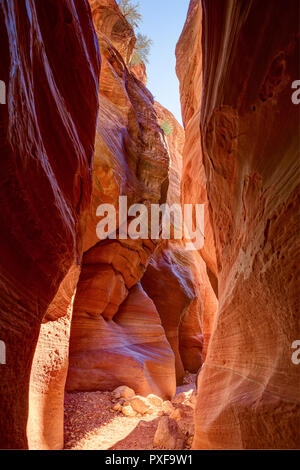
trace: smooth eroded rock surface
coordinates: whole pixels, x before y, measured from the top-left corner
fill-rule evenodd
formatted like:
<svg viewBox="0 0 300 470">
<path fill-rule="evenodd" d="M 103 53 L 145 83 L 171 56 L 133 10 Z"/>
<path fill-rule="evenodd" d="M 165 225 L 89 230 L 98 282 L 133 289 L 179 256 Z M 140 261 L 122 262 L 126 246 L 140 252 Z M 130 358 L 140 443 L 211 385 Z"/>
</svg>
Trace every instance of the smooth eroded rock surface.
<svg viewBox="0 0 300 470">
<path fill-rule="evenodd" d="M 92 199 L 84 242 L 83 265 L 75 299 L 70 348 L 70 365 L 67 384 L 68 390 L 110 390 L 118 385 L 126 384 L 142 395 L 146 395 L 152 392 L 163 397 L 172 397 L 175 390 L 175 378 L 174 357 L 155 306 L 138 283 L 142 278 L 159 240 L 139 239 L 98 240 L 96 228 L 100 218 L 95 215 L 99 204 L 110 203 L 116 208 L 118 230 L 123 231 L 130 222 L 126 214 L 120 223 L 119 212 L 119 196 L 127 196 L 128 208 L 134 203 L 147 204 L 165 202 L 168 188 L 169 150 L 157 118 L 152 95 L 128 68 L 128 58 L 132 52 L 132 41 L 121 40 L 123 36 L 129 39 L 133 31 L 118 9 L 114 1 L 97 0 L 91 4 L 102 60 L 99 94 L 100 109 L 97 128 L 94 162 Z"/>
<path fill-rule="evenodd" d="M 291 101 L 291 83 L 298 77 L 297 60 L 299 56 L 298 29 L 298 2 L 223 1 L 203 0 L 203 37 L 200 21 L 195 29 L 193 10 L 201 17 L 201 3 L 195 0 L 191 2 L 190 13 L 178 48 L 179 68 L 184 56 L 191 57 L 183 46 L 193 36 L 192 47 L 200 46 L 202 37 L 203 65 L 203 97 L 201 117 L 201 135 L 203 146 L 192 159 L 204 164 L 211 225 L 214 236 L 218 283 L 219 307 L 205 362 L 198 379 L 198 394 L 195 422 L 196 427 L 193 447 L 197 449 L 246 448 L 299 448 L 299 367 L 291 361 L 292 343 L 299 335 L 297 256 L 299 245 L 297 238 L 297 213 L 299 188 L 297 174 L 299 159 L 298 120 L 300 111 Z M 201 60 L 198 55 L 193 84 L 200 100 L 202 87 Z M 193 111 L 193 98 L 187 108 L 185 120 Z M 183 91 L 188 75 L 181 74 L 181 87 Z M 202 253 L 207 265 L 212 266 L 206 256 Z"/>
<path fill-rule="evenodd" d="M 34 387 L 42 393 L 49 393 L 50 399 L 55 387 L 48 389 L 50 377 L 46 377 L 50 370 L 54 377 L 65 373 L 67 353 L 67 332 L 68 310 L 74 291 L 74 284 L 64 280 L 73 265 L 79 264 L 82 254 L 83 224 L 91 194 L 91 165 L 94 149 L 95 128 L 98 106 L 98 85 L 100 58 L 87 1 L 4 1 L 0 5 L 0 35 L 1 43 L 0 78 L 6 83 L 6 104 L 0 104 L 1 153 L 0 188 L 1 215 L 0 310 L 0 339 L 6 343 L 6 364 L 0 366 L 1 435 L 0 448 L 26 448 L 28 444 L 26 433 L 28 412 L 30 370 L 37 342 L 37 355 L 41 349 L 39 334 L 41 322 L 61 318 L 52 329 L 46 348 L 51 356 L 40 368 Z M 52 406 L 44 405 L 40 411 L 33 408 L 40 403 L 38 399 L 30 403 L 30 409 L 38 423 L 30 432 L 29 440 L 46 440 L 49 431 L 49 446 L 62 447 L 62 430 L 58 431 L 59 437 L 52 442 L 52 430 L 48 428 L 48 412 Z M 62 396 L 54 406 L 59 409 L 54 425 L 62 429 L 63 405 Z M 64 289 L 68 297 L 60 300 L 56 295 L 62 284 L 61 293 Z M 63 395 L 64 381 L 62 377 L 57 393 Z M 55 350 L 59 350 L 57 363 Z M 55 307 L 50 307 L 53 300 Z"/>
<path fill-rule="evenodd" d="M 125 383 L 137 393 L 144 396 L 153 393 L 164 398 L 172 398 L 175 392 L 174 356 L 171 348 L 165 337 L 165 333 L 161 325 L 159 316 L 153 303 L 138 284 L 131 289 L 129 294 L 112 320 L 108 322 L 101 314 L 97 318 L 88 314 L 73 314 L 70 348 L 70 367 L 66 386 L 68 391 L 112 390 Z"/>
</svg>

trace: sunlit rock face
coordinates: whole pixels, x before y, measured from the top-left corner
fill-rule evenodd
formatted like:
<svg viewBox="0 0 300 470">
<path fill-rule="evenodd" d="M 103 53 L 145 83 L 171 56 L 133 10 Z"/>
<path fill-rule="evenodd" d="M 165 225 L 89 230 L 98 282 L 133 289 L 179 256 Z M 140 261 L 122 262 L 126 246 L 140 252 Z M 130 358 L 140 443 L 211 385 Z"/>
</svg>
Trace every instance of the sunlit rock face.
<svg viewBox="0 0 300 470">
<path fill-rule="evenodd" d="M 140 64 L 134 65 L 130 64 L 130 70 L 136 77 L 139 80 L 146 86 L 147 84 L 147 76 L 146 67 L 144 63 L 142 61 Z"/>
<path fill-rule="evenodd" d="M 183 204 L 204 204 L 204 246 L 199 252 L 199 256 L 195 254 L 194 259 L 194 276 L 200 289 L 196 305 L 191 306 L 190 311 L 200 311 L 202 335 L 202 361 L 206 356 L 207 350 L 213 328 L 218 306 L 218 283 L 214 236 L 211 221 L 208 202 L 206 185 L 207 181 L 202 155 L 200 128 L 200 119 L 202 88 L 202 48 L 201 44 L 202 16 L 201 3 L 197 0 L 192 0 L 190 4 L 186 23 L 176 48 L 176 55 L 177 59 L 176 70 L 180 83 L 180 95 L 183 121 L 185 132 L 185 141 L 182 156 L 181 200 Z M 182 343 L 186 346 L 181 348 L 182 356 L 188 359 L 189 369 L 195 370 L 198 364 L 199 344 L 197 335 L 198 347 L 189 353 L 187 349 L 187 340 Z"/>
<path fill-rule="evenodd" d="M 202 38 L 203 64 L 203 98 L 201 116 L 201 137 L 204 149 L 198 151 L 198 159 L 204 163 L 208 200 L 215 243 L 218 277 L 219 308 L 205 363 L 198 379 L 198 400 L 196 408 L 194 448 L 295 448 L 299 446 L 299 367 L 292 362 L 292 342 L 299 337 L 299 317 L 297 313 L 297 200 L 299 190 L 297 178 L 299 147 L 297 122 L 299 110 L 291 101 L 291 83 L 298 78 L 297 60 L 299 56 L 298 33 L 298 2 L 251 2 L 203 0 L 203 34 L 199 23 L 195 31 L 193 11 L 201 15 L 201 2 L 192 1 L 185 29 L 179 44 L 179 62 L 184 53 L 187 62 L 193 54 L 194 46 L 200 47 Z M 199 72 L 194 75 L 192 86 L 200 96 L 202 88 L 200 56 L 196 62 Z M 193 36 L 190 53 L 181 47 Z M 187 77 L 181 76 L 181 88 L 184 93 Z M 192 101 L 186 109 L 193 111 Z"/>
<path fill-rule="evenodd" d="M 216 294 L 218 293 L 217 271 L 214 236 L 212 229 L 208 204 L 206 185 L 207 179 L 203 163 L 201 145 L 200 128 L 199 124 L 200 120 L 201 101 L 202 91 L 202 49 L 201 42 L 202 14 L 201 3 L 197 0 L 191 0 L 186 23 L 176 48 L 176 70 L 180 83 L 180 94 L 183 124 L 185 131 L 185 143 L 183 151 L 183 158 L 182 181 L 181 189 L 182 195 L 182 202 L 186 204 L 205 204 L 205 242 L 201 252 L 202 257 L 206 264 L 209 278 Z M 206 335 L 208 340 L 211 333 L 207 331 Z"/>
<path fill-rule="evenodd" d="M 95 29 L 100 32 L 109 39 L 114 48 L 122 55 L 124 61 L 128 66 L 136 41 L 134 31 L 132 27 L 124 17 L 121 12 L 117 4 L 116 0 L 89 0 L 90 5 L 92 12 Z"/>
<path fill-rule="evenodd" d="M 174 364 L 174 356 L 172 350 L 166 341 L 165 333 L 155 306 L 138 283 L 130 291 L 127 297 L 112 320 L 108 320 L 102 315 L 92 317 L 90 313 L 76 313 L 72 322 L 71 357 L 71 367 L 68 380 L 67 388 L 75 390 L 111 390 L 122 384 L 129 384 L 138 394 L 146 396 L 152 392 L 166 399 L 173 398 L 175 385 Z"/>
<path fill-rule="evenodd" d="M 94 33 L 89 6 L 86 1 L 37 1 L 25 2 L 3 0 L 0 6 L 0 31 L 1 43 L 0 78 L 6 83 L 6 104 L 0 104 L 1 151 L 0 192 L 1 203 L 0 338 L 6 345 L 6 364 L 0 364 L 0 419 L 1 425 L 0 448 L 26 448 L 28 444 L 26 433 L 28 413 L 30 371 L 35 349 L 37 353 L 34 360 L 40 362 L 39 374 L 32 377 L 36 402 L 30 402 L 30 412 L 35 415 L 28 437 L 39 441 L 39 431 L 45 441 L 55 425 L 57 434 L 53 443 L 51 435 L 46 445 L 55 448 L 62 446 L 62 394 L 66 369 L 68 334 L 71 303 L 82 254 L 83 225 L 91 193 L 91 164 L 93 153 L 98 101 L 98 87 L 100 56 Z M 41 321 L 49 324 L 44 338 L 38 340 Z M 40 406 L 43 394 L 47 394 L 52 405 L 44 404 L 38 412 L 34 405 Z M 42 340 L 51 357 L 39 356 Z M 52 411 L 58 412 L 50 424 L 48 413 L 53 404 Z M 61 398 L 55 399 L 56 392 Z"/>
<path fill-rule="evenodd" d="M 175 118 L 172 113 L 156 101 L 154 107 L 156 112 L 159 125 L 164 127 L 164 125 L 169 126 L 168 132 L 165 134 L 166 142 L 167 142 L 170 156 L 169 175 L 169 184 L 167 202 L 170 206 L 174 203 L 181 203 L 181 189 L 182 167 L 183 153 L 185 141 L 185 131 Z"/>
<path fill-rule="evenodd" d="M 177 383 L 181 385 L 185 369 L 196 373 L 201 366 L 203 358 L 203 318 L 204 310 L 207 306 L 206 297 L 206 288 L 211 289 L 210 283 L 207 279 L 206 268 L 205 264 L 197 252 L 187 252 L 182 240 L 173 240 L 164 242 L 152 257 L 142 281 L 142 285 L 155 304 L 158 311 L 169 342 L 174 352 L 175 358 Z M 170 207 L 174 203 L 181 204 L 182 157 L 185 143 L 185 134 L 182 127 L 168 110 L 156 102 L 155 107 L 159 123 L 166 131 L 166 139 L 170 153 L 169 186 L 167 200 Z"/>
<path fill-rule="evenodd" d="M 158 242 L 149 240 L 111 240 L 99 241 L 95 230 L 100 219 L 96 215 L 97 207 L 103 203 L 111 203 L 118 211 L 120 195 L 128 197 L 128 207 L 134 203 L 148 204 L 166 202 L 168 186 L 169 153 L 162 130 L 158 124 L 152 95 L 128 68 L 126 62 L 130 51 L 122 49 L 115 39 L 115 23 L 120 31 L 127 31 L 128 24 L 117 9 L 111 13 L 112 3 L 98 1 L 91 4 L 102 57 L 102 65 L 99 92 L 100 109 L 97 127 L 94 161 L 92 202 L 90 208 L 84 245 L 85 253 L 75 301 L 70 346 L 70 363 L 67 385 L 67 390 L 103 390 L 112 389 L 125 383 L 141 394 L 156 393 L 164 397 L 172 397 L 175 391 L 175 364 L 174 355 L 167 340 L 154 304 L 138 284 L 144 273 Z M 130 42 L 126 48 L 132 48 Z M 124 25 L 119 22 L 123 19 Z"/>
</svg>

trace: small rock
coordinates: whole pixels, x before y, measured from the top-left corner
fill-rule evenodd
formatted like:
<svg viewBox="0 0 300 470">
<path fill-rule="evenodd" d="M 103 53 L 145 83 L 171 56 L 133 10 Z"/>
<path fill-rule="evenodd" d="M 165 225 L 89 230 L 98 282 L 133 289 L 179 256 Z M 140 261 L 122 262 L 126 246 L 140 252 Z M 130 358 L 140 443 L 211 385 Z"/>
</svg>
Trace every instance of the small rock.
<svg viewBox="0 0 300 470">
<path fill-rule="evenodd" d="M 196 401 L 197 397 L 194 391 L 193 393 L 189 398 L 186 403 L 186 405 L 191 406 L 189 407 L 195 408 L 196 404 Z"/>
<path fill-rule="evenodd" d="M 167 416 L 163 416 L 159 421 L 157 429 L 154 438 L 154 447 L 160 447 L 164 448 L 168 450 L 177 449 L 183 449 L 184 441 L 184 437 L 180 430 L 176 421 L 172 419 Z"/>
<path fill-rule="evenodd" d="M 117 403 L 112 409 L 115 411 L 120 411 L 122 409 L 122 405 L 119 403 Z"/>
<path fill-rule="evenodd" d="M 135 396 L 135 391 L 127 386 L 123 385 L 118 387 L 112 392 L 113 398 L 119 399 L 120 398 L 130 399 Z"/>
<path fill-rule="evenodd" d="M 187 398 L 184 392 L 182 392 L 175 396 L 174 400 L 173 398 L 173 403 L 178 404 L 179 404 L 183 403 L 186 399 Z"/>
<path fill-rule="evenodd" d="M 191 398 L 193 394 L 195 394 L 194 390 L 192 389 L 189 390 L 185 392 L 183 392 L 185 396 L 186 399 L 190 399 Z"/>
<path fill-rule="evenodd" d="M 175 409 L 174 410 L 170 415 L 170 419 L 171 418 L 177 421 L 181 419 L 182 418 L 182 414 L 179 408 Z"/>
<path fill-rule="evenodd" d="M 139 413 L 144 414 L 145 414 L 150 410 L 151 406 L 147 399 L 143 397 L 139 396 L 135 396 L 135 397 L 131 399 L 130 404 L 133 409 L 134 410 Z"/>
<path fill-rule="evenodd" d="M 161 398 L 153 394 L 151 394 L 147 396 L 147 399 L 150 404 L 155 407 L 160 408 L 162 407 L 163 401 Z"/>
<path fill-rule="evenodd" d="M 196 375 L 198 374 L 191 374 L 190 372 L 186 371 L 185 372 L 185 376 L 183 380 L 183 383 L 186 384 L 194 383 L 196 379 Z"/>
<path fill-rule="evenodd" d="M 126 405 L 128 406 L 123 406 L 122 408 L 122 412 L 124 416 L 129 417 L 134 417 L 136 416 L 136 412 L 134 411 L 130 405 Z"/>
<path fill-rule="evenodd" d="M 169 415 L 170 414 L 174 411 L 174 408 L 171 402 L 169 401 L 164 401 L 162 407 L 162 411 L 165 413 Z"/>
</svg>

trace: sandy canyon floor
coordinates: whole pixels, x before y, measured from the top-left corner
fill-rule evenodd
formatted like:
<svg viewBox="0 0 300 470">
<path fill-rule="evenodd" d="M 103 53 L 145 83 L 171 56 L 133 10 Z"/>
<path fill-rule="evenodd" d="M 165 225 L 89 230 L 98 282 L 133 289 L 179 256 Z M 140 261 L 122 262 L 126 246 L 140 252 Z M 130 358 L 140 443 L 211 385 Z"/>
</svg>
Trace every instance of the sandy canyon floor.
<svg viewBox="0 0 300 470">
<path fill-rule="evenodd" d="M 132 417 L 124 416 L 121 411 L 115 411 L 111 408 L 119 401 L 114 398 L 112 392 L 78 392 L 65 394 L 65 449 L 72 450 L 150 450 L 162 448 L 154 446 L 154 437 L 159 421 L 164 413 L 157 408 L 154 413 Z M 189 374 L 184 379 L 185 384 L 177 388 L 176 395 L 172 401 L 173 407 L 180 410 L 180 418 L 176 421 L 186 438 L 183 449 L 190 449 L 194 433 L 193 426 L 193 407 L 187 399 L 183 402 L 179 398 L 185 393 L 189 394 L 195 390 L 195 375 Z"/>
</svg>

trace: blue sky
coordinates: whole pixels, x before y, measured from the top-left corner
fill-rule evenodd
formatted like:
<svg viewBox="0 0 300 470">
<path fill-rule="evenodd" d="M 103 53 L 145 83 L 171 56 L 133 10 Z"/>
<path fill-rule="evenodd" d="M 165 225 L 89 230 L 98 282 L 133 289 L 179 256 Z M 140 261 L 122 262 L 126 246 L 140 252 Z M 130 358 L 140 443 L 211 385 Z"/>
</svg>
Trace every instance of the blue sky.
<svg viewBox="0 0 300 470">
<path fill-rule="evenodd" d="M 149 58 L 149 64 L 147 64 L 147 69 L 148 81 L 147 86 L 157 101 L 172 112 L 178 121 L 182 124 L 179 91 L 179 84 L 175 70 L 176 63 L 175 54 L 175 47 L 183 28 L 186 18 L 189 4 L 189 0 L 139 0 L 143 20 L 138 31 L 148 36 L 153 40 L 153 44 Z"/>
</svg>

